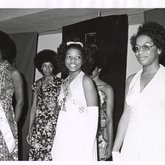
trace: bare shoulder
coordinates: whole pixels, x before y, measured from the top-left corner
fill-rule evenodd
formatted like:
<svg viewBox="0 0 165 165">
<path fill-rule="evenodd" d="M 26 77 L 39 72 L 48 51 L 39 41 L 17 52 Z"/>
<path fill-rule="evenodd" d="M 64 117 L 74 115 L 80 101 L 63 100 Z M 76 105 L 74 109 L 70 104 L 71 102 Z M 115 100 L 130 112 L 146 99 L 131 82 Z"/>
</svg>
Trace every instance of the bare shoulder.
<svg viewBox="0 0 165 165">
<path fill-rule="evenodd" d="M 87 106 L 96 106 L 98 105 L 97 98 L 98 100 L 97 96 L 97 92 L 96 87 L 93 81 L 89 76 L 85 75 L 83 77 L 83 87 L 86 100 Z"/>
<path fill-rule="evenodd" d="M 22 77 L 21 74 L 15 67 L 11 66 L 9 69 L 11 74 L 11 76 L 14 82 L 18 82 L 22 81 Z"/>
<path fill-rule="evenodd" d="M 14 67 L 11 67 L 10 69 L 12 76 L 17 76 L 15 77 L 20 76 L 21 76 L 20 72 Z"/>
<path fill-rule="evenodd" d="M 83 79 L 83 83 L 86 84 L 92 84 L 90 83 L 94 84 L 93 83 L 92 77 L 91 79 L 88 75 L 84 75 Z"/>
<path fill-rule="evenodd" d="M 136 73 L 135 73 L 131 75 L 127 78 L 126 85 L 126 90 L 125 94 L 127 94 L 129 87 L 130 84 Z"/>
<path fill-rule="evenodd" d="M 95 89 L 96 86 L 95 85 L 93 79 L 92 81 L 92 77 L 91 79 L 88 75 L 84 75 L 83 80 L 83 86 L 85 91 L 89 91 Z"/>
<path fill-rule="evenodd" d="M 110 96 L 108 97 L 113 97 L 114 93 L 112 86 L 106 83 L 105 84 L 103 88 L 102 87 L 103 92 L 108 96 L 106 97 Z"/>
<path fill-rule="evenodd" d="M 135 75 L 137 73 L 135 73 L 131 75 L 127 78 L 127 84 L 131 84 L 130 83 Z"/>
<path fill-rule="evenodd" d="M 106 83 L 104 86 L 104 90 L 107 91 L 113 91 L 113 90 L 112 86 Z"/>
</svg>

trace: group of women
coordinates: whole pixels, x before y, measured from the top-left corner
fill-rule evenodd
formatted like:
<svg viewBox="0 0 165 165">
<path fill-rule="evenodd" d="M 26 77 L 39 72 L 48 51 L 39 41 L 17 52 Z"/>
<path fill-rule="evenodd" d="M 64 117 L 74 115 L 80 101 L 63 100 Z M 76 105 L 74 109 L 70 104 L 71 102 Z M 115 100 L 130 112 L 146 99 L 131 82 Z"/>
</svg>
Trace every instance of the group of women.
<svg viewBox="0 0 165 165">
<path fill-rule="evenodd" d="M 100 159 L 101 160 L 105 159 L 111 156 L 111 152 L 112 144 L 108 143 L 111 138 L 112 132 L 108 133 L 108 128 L 112 128 L 112 118 L 111 116 L 113 108 L 113 89 L 107 84 L 99 79 L 99 73 L 102 69 L 97 66 L 97 61 L 94 55 L 94 52 L 89 45 L 84 45 L 80 42 L 68 42 L 66 43 L 62 43 L 58 49 L 58 58 L 61 60 L 57 60 L 57 54 L 51 50 L 44 50 L 39 52 L 35 58 L 35 65 L 43 75 L 43 77 L 35 82 L 32 87 L 33 93 L 33 100 L 30 117 L 30 123 L 28 137 L 28 141 L 30 145 L 29 160 L 73 160 L 77 161 L 94 160 Z M 96 140 L 99 116 L 98 107 L 98 95 L 96 86 L 98 86 L 98 90 L 100 94 L 100 103 L 102 111 L 100 111 L 102 117 L 98 134 L 100 154 L 97 155 L 97 138 Z M 65 77 L 63 80 L 55 76 L 58 72 L 60 70 Z M 58 61 L 61 61 L 59 70 L 57 67 L 58 66 Z M 107 122 L 107 115 L 110 121 Z"/>
<path fill-rule="evenodd" d="M 136 161 L 141 160 L 154 161 L 152 160 L 161 161 L 165 160 L 165 134 L 164 130 L 165 124 L 165 86 L 165 69 L 163 65 L 159 64 L 159 58 L 164 54 L 165 48 L 165 28 L 156 22 L 147 22 L 139 27 L 137 34 L 131 37 L 131 42 L 132 48 L 138 61 L 142 66 L 141 70 L 128 78 L 126 85 L 126 93 L 124 110 L 119 123 L 117 133 L 113 145 L 113 115 L 114 93 L 112 87 L 100 79 L 100 73 L 104 71 L 105 65 L 101 65 L 97 49 L 94 52 L 90 45 L 80 42 L 63 42 L 58 49 L 58 53 L 48 49 L 40 51 L 34 59 L 34 63 L 38 70 L 42 73 L 43 77 L 32 84 L 33 98 L 30 114 L 29 130 L 27 138 L 30 147 L 29 154 L 29 160 L 78 161 L 86 161 L 107 160 L 112 156 L 113 161 Z M 20 117 L 23 100 L 22 80 L 19 72 L 11 65 L 7 54 L 0 45 L 0 118 L 0 160 L 18 160 L 18 150 L 17 123 Z M 16 100 L 15 115 L 12 106 L 12 97 L 15 92 Z M 58 79 L 57 72 L 61 72 L 62 77 Z"/>
</svg>

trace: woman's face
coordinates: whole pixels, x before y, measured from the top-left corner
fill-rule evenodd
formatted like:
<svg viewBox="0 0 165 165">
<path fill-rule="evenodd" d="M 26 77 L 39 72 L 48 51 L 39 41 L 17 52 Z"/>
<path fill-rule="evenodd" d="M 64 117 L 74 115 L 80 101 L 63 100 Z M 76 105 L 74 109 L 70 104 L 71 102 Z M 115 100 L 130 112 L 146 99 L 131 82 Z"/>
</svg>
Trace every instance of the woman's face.
<svg viewBox="0 0 165 165">
<path fill-rule="evenodd" d="M 48 76 L 52 75 L 53 71 L 53 66 L 51 62 L 44 62 L 42 65 L 42 72 L 44 76 Z"/>
<path fill-rule="evenodd" d="M 71 48 L 67 50 L 65 58 L 65 65 L 69 72 L 76 72 L 81 70 L 82 62 L 82 54 L 78 49 L 74 48 Z"/>
<path fill-rule="evenodd" d="M 157 63 L 159 60 L 159 55 L 161 52 L 154 44 L 152 40 L 149 36 L 145 35 L 140 35 L 142 36 L 137 37 L 136 41 L 135 50 L 135 55 L 139 63 L 144 66 L 152 65 L 153 63 Z"/>
</svg>

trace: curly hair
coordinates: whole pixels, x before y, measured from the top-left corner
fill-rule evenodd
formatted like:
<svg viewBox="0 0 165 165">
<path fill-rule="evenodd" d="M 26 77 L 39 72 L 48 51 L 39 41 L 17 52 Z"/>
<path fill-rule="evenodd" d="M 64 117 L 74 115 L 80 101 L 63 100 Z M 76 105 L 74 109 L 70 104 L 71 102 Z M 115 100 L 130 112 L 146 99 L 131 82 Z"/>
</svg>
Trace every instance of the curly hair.
<svg viewBox="0 0 165 165">
<path fill-rule="evenodd" d="M 80 42 L 84 45 L 82 47 L 80 44 L 72 43 L 69 45 L 68 46 L 66 42 L 62 42 L 62 44 L 58 47 L 57 51 L 59 58 L 60 67 L 60 71 L 61 71 L 63 75 L 67 76 L 68 75 L 68 71 L 65 65 L 65 60 L 66 52 L 70 49 L 76 49 L 80 51 L 82 55 L 82 63 L 81 70 L 88 75 L 91 73 L 91 68 L 93 65 L 94 60 L 93 56 L 93 52 L 91 48 L 90 49 L 90 45 L 84 42 L 85 43 Z"/>
<path fill-rule="evenodd" d="M 97 67 L 100 69 L 102 69 L 100 73 L 100 77 L 108 71 L 109 67 L 108 62 L 109 64 L 109 61 L 107 57 L 106 56 L 105 52 L 103 50 L 96 48 L 98 47 L 94 48 L 92 44 L 93 55 L 94 59 L 93 60 L 93 65 L 91 67 L 91 76 L 92 74 L 92 73 L 95 69 Z"/>
<path fill-rule="evenodd" d="M 42 69 L 40 68 L 42 68 L 42 64 L 46 62 L 50 62 L 53 66 L 53 73 L 56 74 L 59 72 L 58 66 L 57 53 L 55 51 L 47 49 L 45 49 L 41 51 L 37 53 L 37 54 L 34 59 L 34 64 L 37 69 L 42 73 Z"/>
<path fill-rule="evenodd" d="M 13 61 L 16 57 L 16 46 L 14 42 L 9 36 L 9 35 L 4 32 L 0 31 L 0 48 L 2 55 L 3 60 L 6 60 L 10 63 L 14 62 Z"/>
<path fill-rule="evenodd" d="M 154 22 L 148 21 L 150 22 L 146 22 L 140 26 L 139 27 L 137 33 L 131 37 L 130 41 L 132 48 L 133 52 L 136 44 L 136 40 L 139 36 L 144 35 L 149 36 L 152 40 L 155 46 L 162 51 L 161 54 L 162 55 L 164 55 L 165 51 L 165 28 L 163 26 L 156 22 Z"/>
</svg>

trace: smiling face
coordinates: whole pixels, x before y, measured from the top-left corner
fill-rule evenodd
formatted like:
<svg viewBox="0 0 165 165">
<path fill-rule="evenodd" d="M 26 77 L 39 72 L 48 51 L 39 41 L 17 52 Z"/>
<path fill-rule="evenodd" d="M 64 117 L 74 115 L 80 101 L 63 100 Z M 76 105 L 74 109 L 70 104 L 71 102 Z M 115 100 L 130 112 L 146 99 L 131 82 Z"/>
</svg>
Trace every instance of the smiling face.
<svg viewBox="0 0 165 165">
<path fill-rule="evenodd" d="M 145 35 L 140 35 L 142 36 L 137 37 L 136 41 L 135 50 L 135 55 L 138 61 L 141 65 L 146 66 L 151 65 L 155 63 L 159 63 L 159 55 L 161 52 L 154 44 L 152 40 L 149 36 Z"/>
<path fill-rule="evenodd" d="M 67 50 L 65 58 L 65 65 L 68 70 L 70 73 L 73 72 L 79 72 L 81 71 L 82 61 L 82 53 L 80 52 L 81 51 L 75 48 L 71 48 Z"/>
<path fill-rule="evenodd" d="M 42 65 L 42 72 L 44 76 L 48 76 L 52 75 L 53 71 L 53 66 L 51 62 L 44 62 Z"/>
</svg>

